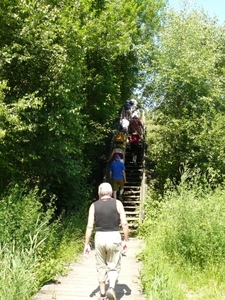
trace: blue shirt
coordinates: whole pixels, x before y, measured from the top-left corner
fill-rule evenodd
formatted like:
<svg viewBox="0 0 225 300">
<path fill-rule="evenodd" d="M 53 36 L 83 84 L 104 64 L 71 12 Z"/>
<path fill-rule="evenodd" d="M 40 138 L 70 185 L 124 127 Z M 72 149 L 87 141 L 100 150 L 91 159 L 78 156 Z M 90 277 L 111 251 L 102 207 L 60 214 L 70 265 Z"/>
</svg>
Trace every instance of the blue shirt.
<svg viewBox="0 0 225 300">
<path fill-rule="evenodd" d="M 115 160 L 110 166 L 109 171 L 112 172 L 112 179 L 123 179 L 123 171 L 127 170 L 126 169 L 123 163 L 119 160 Z"/>
</svg>

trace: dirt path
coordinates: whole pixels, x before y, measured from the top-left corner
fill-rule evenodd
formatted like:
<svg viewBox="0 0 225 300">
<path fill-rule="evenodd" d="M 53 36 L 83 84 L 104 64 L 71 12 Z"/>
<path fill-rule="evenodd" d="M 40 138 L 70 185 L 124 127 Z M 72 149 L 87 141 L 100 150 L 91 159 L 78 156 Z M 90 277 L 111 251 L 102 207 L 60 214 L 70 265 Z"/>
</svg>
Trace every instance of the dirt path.
<svg viewBox="0 0 225 300">
<path fill-rule="evenodd" d="M 33 299 L 34 300 L 86 300 L 90 299 L 95 300 L 99 298 L 99 291 L 95 266 L 95 259 L 94 250 L 92 250 L 88 259 L 81 256 L 78 262 L 71 264 L 71 270 L 67 276 L 58 278 L 58 284 L 51 284 L 45 285 Z M 115 289 L 117 297 L 117 300 L 143 300 L 146 298 L 141 293 L 141 289 L 139 283 L 139 272 L 141 265 L 136 256 L 140 251 L 142 245 L 141 241 L 135 238 L 131 238 L 129 244 L 129 249 L 126 255 L 122 257 L 122 269 Z"/>
</svg>

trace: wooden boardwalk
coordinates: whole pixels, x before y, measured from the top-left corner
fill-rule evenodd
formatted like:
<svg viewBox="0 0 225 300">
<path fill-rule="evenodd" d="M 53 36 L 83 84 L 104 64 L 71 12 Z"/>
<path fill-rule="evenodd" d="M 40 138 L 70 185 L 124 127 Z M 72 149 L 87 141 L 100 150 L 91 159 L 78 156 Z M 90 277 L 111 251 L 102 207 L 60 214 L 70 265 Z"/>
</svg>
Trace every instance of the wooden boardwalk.
<svg viewBox="0 0 225 300">
<path fill-rule="evenodd" d="M 71 270 L 67 276 L 58 278 L 58 284 L 46 284 L 32 300 L 89 300 L 87 299 L 97 300 L 99 296 L 99 290 L 95 265 L 95 257 L 94 250 L 92 250 L 87 260 L 82 254 L 79 261 L 71 264 Z M 141 288 L 139 282 L 139 271 L 142 265 L 136 257 L 136 255 L 141 251 L 142 244 L 140 240 L 135 238 L 131 238 L 129 244 L 129 249 L 124 257 L 122 257 L 122 269 L 115 288 L 117 300 L 144 300 L 145 298 L 141 292 Z"/>
</svg>

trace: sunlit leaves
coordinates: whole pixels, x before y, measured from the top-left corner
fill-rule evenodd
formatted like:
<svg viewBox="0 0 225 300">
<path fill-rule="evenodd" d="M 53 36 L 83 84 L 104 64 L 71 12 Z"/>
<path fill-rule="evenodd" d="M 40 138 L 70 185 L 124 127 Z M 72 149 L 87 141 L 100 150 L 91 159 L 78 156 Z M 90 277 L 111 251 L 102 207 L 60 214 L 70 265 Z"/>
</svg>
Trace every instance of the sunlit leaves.
<svg viewBox="0 0 225 300">
<path fill-rule="evenodd" d="M 221 135 L 225 120 L 223 116 L 225 109 L 223 98 L 224 98 L 224 77 L 220 69 L 224 64 L 224 55 L 223 51 L 224 37 L 224 29 L 217 24 L 204 13 L 200 11 L 191 11 L 185 9 L 179 12 L 169 11 L 167 17 L 164 27 L 160 33 L 157 43 L 158 49 L 155 54 L 151 69 L 149 90 L 151 93 L 151 98 L 158 106 L 155 116 L 155 120 L 156 124 L 160 125 L 158 133 L 161 144 L 158 144 L 154 152 L 158 160 L 158 167 L 161 173 L 163 180 L 167 177 L 174 178 L 179 182 L 180 174 L 180 166 L 183 162 L 191 167 L 198 165 L 201 169 L 203 173 L 209 167 L 219 169 L 224 172 L 224 162 L 223 139 Z"/>
<path fill-rule="evenodd" d="M 8 89 L 3 89 L 4 99 L 0 113 L 2 117 L 2 127 L 0 149 L 1 161 L 4 161 L 4 170 L 9 171 L 7 180 L 24 180 L 28 177 L 31 183 L 38 182 L 41 186 L 58 195 L 62 204 L 65 198 L 78 203 L 83 191 L 87 188 L 84 183 L 89 180 L 89 175 L 94 164 L 99 151 L 99 146 L 105 146 L 119 109 L 130 96 L 138 81 L 138 71 L 143 67 L 140 56 L 145 53 L 146 45 L 153 36 L 158 25 L 156 20 L 163 3 L 156 0 L 103 1 L 83 0 L 76 1 L 68 0 L 57 1 L 53 0 L 16 0 L 11 2 L 4 0 L 1 4 L 0 32 L 2 36 L 0 44 L 0 79 L 6 80 Z"/>
</svg>

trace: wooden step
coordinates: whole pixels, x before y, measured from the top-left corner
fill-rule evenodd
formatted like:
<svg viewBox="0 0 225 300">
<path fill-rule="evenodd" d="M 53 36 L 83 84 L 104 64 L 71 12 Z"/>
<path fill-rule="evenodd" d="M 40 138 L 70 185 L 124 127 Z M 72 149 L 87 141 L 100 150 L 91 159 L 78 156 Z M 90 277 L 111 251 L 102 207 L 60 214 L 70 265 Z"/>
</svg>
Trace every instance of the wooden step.
<svg viewBox="0 0 225 300">
<path fill-rule="evenodd" d="M 137 217 L 137 215 L 135 216 L 129 216 L 129 215 L 126 217 L 129 224 L 130 221 L 139 221 L 139 213 Z"/>
<path fill-rule="evenodd" d="M 135 195 L 139 195 L 140 194 L 140 190 L 129 190 L 131 189 L 124 191 L 124 194 L 122 195 L 127 196 L 131 195 L 131 196 Z"/>
<path fill-rule="evenodd" d="M 139 207 L 139 203 L 132 204 L 128 203 L 125 203 L 123 204 L 125 209 L 127 208 L 130 209 L 135 209 L 135 210 Z"/>
<path fill-rule="evenodd" d="M 125 203 L 123 204 L 124 206 L 125 211 L 127 209 L 133 210 L 137 210 L 138 206 L 139 208 L 139 203 L 137 204 L 138 203 L 135 204 Z"/>
<path fill-rule="evenodd" d="M 132 200 L 130 201 L 138 200 L 136 201 L 140 200 L 140 192 L 136 192 L 138 193 L 126 194 L 124 192 L 123 196 L 123 200 Z"/>
<path fill-rule="evenodd" d="M 135 190 L 139 189 L 140 190 L 141 189 L 140 185 L 132 185 L 128 183 L 125 183 L 124 188 L 124 189 L 128 188 L 134 190 L 135 188 Z"/>
<path fill-rule="evenodd" d="M 135 206 L 138 206 L 140 203 L 140 201 L 136 200 L 125 200 L 125 199 L 122 201 L 123 205 L 131 204 Z"/>
<path fill-rule="evenodd" d="M 135 176 L 143 178 L 141 177 L 143 177 L 142 173 L 143 175 L 143 170 L 137 170 L 139 171 L 131 170 L 132 171 L 127 170 L 125 171 L 128 178 L 128 176 L 134 177 Z"/>
<path fill-rule="evenodd" d="M 139 185 L 139 187 L 142 180 L 142 178 L 138 178 L 132 177 L 127 176 L 127 185 L 128 185 L 132 186 L 131 185 L 135 186 Z"/>
<path fill-rule="evenodd" d="M 127 211 L 126 209 L 125 213 L 126 211 L 126 215 L 127 217 L 131 217 L 135 216 L 135 217 L 139 218 L 139 212 L 135 211 L 137 210 L 131 211 Z"/>
<path fill-rule="evenodd" d="M 132 162 L 126 161 L 125 164 L 126 169 L 129 170 L 136 170 L 141 169 L 139 170 L 143 169 L 143 166 L 141 162 L 140 164 L 138 160 L 137 162 L 137 165 L 133 165 L 135 164 Z"/>
<path fill-rule="evenodd" d="M 140 202 L 140 199 L 134 199 L 136 200 L 128 199 L 123 199 L 122 204 L 123 202 L 123 205 L 134 207 L 132 206 L 136 206 L 135 207 L 139 206 Z"/>
<path fill-rule="evenodd" d="M 127 215 L 139 215 L 139 211 L 137 214 L 137 208 L 133 207 L 134 208 L 128 207 L 129 208 L 124 207 L 126 214 Z"/>
<path fill-rule="evenodd" d="M 135 204 L 139 204 L 140 202 L 140 198 L 133 198 L 127 197 L 123 197 L 123 201 L 121 202 L 126 203 L 133 204 L 131 203 Z"/>
<path fill-rule="evenodd" d="M 133 199 L 141 197 L 140 196 L 140 191 L 138 191 L 138 192 L 130 194 L 123 194 L 123 198 L 129 198 Z"/>
<path fill-rule="evenodd" d="M 129 203 L 131 204 L 134 203 L 132 204 L 136 203 L 140 203 L 140 196 L 133 196 L 135 197 L 129 196 L 123 196 L 123 198 L 122 202 L 125 203 Z"/>
</svg>

